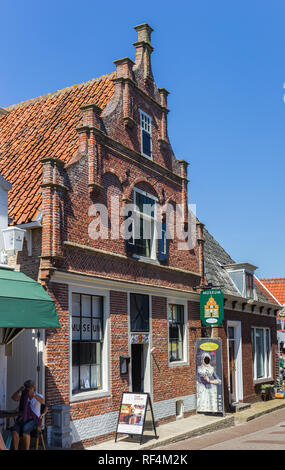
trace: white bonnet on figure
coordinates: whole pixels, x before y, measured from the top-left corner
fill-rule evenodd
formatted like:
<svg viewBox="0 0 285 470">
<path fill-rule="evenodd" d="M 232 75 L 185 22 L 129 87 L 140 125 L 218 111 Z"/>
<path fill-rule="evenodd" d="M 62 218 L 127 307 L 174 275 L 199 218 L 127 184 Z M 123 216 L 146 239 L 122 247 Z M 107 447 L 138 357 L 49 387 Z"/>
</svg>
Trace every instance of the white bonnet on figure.
<svg viewBox="0 0 285 470">
<path fill-rule="evenodd" d="M 208 352 L 203 352 L 201 358 L 201 364 L 204 364 L 205 363 L 205 358 L 208 358 L 209 360 L 209 362 L 207 360 L 206 363 L 210 364 L 209 363 L 211 363 L 211 354 Z"/>
<path fill-rule="evenodd" d="M 210 353 L 208 352 L 203 352 L 200 360 L 201 361 L 199 366 L 198 367 L 198 374 L 203 375 L 208 375 L 213 373 L 214 372 L 214 368 L 211 364 L 211 360 L 212 358 Z M 208 358 L 208 361 L 205 361 L 206 358 Z"/>
</svg>

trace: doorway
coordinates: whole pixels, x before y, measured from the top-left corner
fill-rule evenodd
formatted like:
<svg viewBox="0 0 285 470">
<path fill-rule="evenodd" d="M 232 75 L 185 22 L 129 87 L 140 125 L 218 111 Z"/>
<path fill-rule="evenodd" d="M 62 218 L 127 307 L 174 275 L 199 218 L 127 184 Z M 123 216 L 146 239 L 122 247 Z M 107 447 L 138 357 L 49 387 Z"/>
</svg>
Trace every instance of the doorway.
<svg viewBox="0 0 285 470">
<path fill-rule="evenodd" d="M 242 365 L 242 352 L 241 329 L 241 323 L 232 321 L 227 323 L 228 349 L 228 378 L 229 400 L 232 405 L 237 403 L 243 400 L 243 388 Z"/>
<path fill-rule="evenodd" d="M 231 403 L 233 403 L 237 401 L 236 390 L 236 361 L 235 346 L 234 331 L 234 327 L 230 327 L 228 328 L 229 354 L 229 381 L 230 399 Z"/>
</svg>

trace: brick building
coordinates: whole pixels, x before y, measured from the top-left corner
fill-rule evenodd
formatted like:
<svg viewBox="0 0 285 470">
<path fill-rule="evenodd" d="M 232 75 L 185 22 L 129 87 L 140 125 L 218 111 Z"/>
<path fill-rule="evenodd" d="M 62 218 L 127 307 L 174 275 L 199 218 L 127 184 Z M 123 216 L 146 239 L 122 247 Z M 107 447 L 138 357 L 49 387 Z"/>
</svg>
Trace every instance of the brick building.
<svg viewBox="0 0 285 470">
<path fill-rule="evenodd" d="M 199 313 L 199 286 L 209 280 L 204 274 L 204 262 L 215 265 L 215 276 L 219 276 L 220 259 L 209 255 L 204 259 L 204 247 L 218 246 L 207 233 L 204 240 L 202 224 L 193 220 L 188 212 L 187 162 L 175 158 L 167 134 L 167 90 L 156 87 L 151 68 L 151 28 L 145 23 L 136 27 L 135 61 L 125 58 L 115 61 L 116 71 L 108 75 L 41 97 L 2 110 L 0 118 L 0 171 L 12 186 L 9 196 L 9 222 L 27 230 L 25 249 L 10 261 L 19 269 L 42 283 L 56 303 L 61 329 L 45 332 L 45 342 L 43 390 L 48 404 L 67 404 L 71 406 L 73 445 L 91 444 L 114 433 L 122 391 L 145 391 L 151 394 L 156 422 L 175 419 L 178 407 L 185 417 L 195 411 L 195 381 L 194 350 L 195 340 L 201 335 Z M 226 294 L 227 320 L 240 321 L 245 325 L 246 344 L 241 354 L 246 354 L 241 373 L 244 378 L 245 393 L 237 399 L 255 400 L 251 361 L 248 357 L 251 349 L 251 326 L 269 327 L 272 348 L 276 341 L 273 299 L 262 295 L 261 288 L 257 299 L 252 305 L 246 295 L 239 294 L 230 281 L 231 289 Z M 134 236 L 134 220 L 125 225 L 129 204 L 136 203 L 139 233 L 146 229 L 150 237 Z M 198 240 L 186 249 L 179 249 L 179 231 L 189 229 L 190 224 Z M 168 224 L 173 226 L 175 238 L 167 240 L 167 214 L 157 209 L 168 206 L 181 215 Z M 105 224 L 97 225 L 99 207 L 108 209 Z M 228 329 L 223 329 L 225 368 L 228 364 L 227 341 Z M 120 360 L 127 356 L 131 359 L 127 373 L 120 368 Z M 160 237 L 156 232 L 156 221 L 160 224 Z M 125 213 L 118 211 L 118 207 L 126 209 Z M 232 264 L 227 254 L 226 264 Z M 104 238 L 97 236 L 103 230 Z"/>
<path fill-rule="evenodd" d="M 228 408 L 235 403 L 249 403 L 260 399 L 260 387 L 262 383 L 274 383 L 276 376 L 276 355 L 277 351 L 276 320 L 280 305 L 254 273 L 257 267 L 247 263 L 236 263 L 211 235 L 208 231 L 204 228 L 204 258 L 205 274 L 208 284 L 221 288 L 224 293 L 224 320 L 221 328 L 213 330 L 212 334 L 222 339 L 225 407 Z"/>
</svg>

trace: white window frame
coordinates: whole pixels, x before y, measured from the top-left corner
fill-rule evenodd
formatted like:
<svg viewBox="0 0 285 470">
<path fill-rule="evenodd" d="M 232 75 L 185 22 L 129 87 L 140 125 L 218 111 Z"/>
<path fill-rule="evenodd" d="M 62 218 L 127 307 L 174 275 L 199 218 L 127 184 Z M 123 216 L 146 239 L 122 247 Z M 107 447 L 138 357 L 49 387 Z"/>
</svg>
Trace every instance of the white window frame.
<svg viewBox="0 0 285 470">
<path fill-rule="evenodd" d="M 168 357 L 168 366 L 173 367 L 189 365 L 188 344 L 188 302 L 177 298 L 167 298 L 167 337 L 168 341 L 167 345 L 168 345 L 167 351 Z M 183 346 L 182 350 L 183 352 L 183 356 L 181 360 L 177 361 L 170 361 L 169 356 L 169 322 L 170 304 L 181 305 L 184 307 L 184 321 L 183 342 Z"/>
<path fill-rule="evenodd" d="M 132 255 L 135 257 L 144 260 L 157 260 L 157 206 L 158 198 L 148 193 L 137 188 L 134 188 L 134 212 L 144 219 L 149 221 L 153 220 L 154 224 L 154 230 L 151 249 L 151 253 L 150 257 L 148 257 L 136 254 Z M 141 212 L 137 210 L 136 199 L 136 195 L 137 193 L 141 194 L 153 200 L 154 200 L 155 203 L 153 208 L 154 212 L 154 217 L 152 217 L 147 214 Z M 133 238 L 134 243 L 135 245 L 135 238 Z"/>
<path fill-rule="evenodd" d="M 152 118 L 146 113 L 143 110 L 139 109 L 140 117 L 140 125 L 141 145 L 141 154 L 145 157 L 152 160 L 153 159 L 152 152 Z M 150 156 L 144 153 L 143 150 L 143 130 L 147 132 L 150 136 L 150 146 L 151 154 Z"/>
<path fill-rule="evenodd" d="M 74 402 L 92 399 L 111 395 L 110 394 L 110 327 L 109 323 L 110 309 L 109 291 L 87 288 L 75 285 L 69 285 L 69 341 L 70 352 L 69 359 L 69 391 L 70 402 Z M 102 388 L 98 390 L 94 390 L 72 394 L 72 294 L 74 293 L 76 293 L 103 297 L 103 328 L 102 359 Z"/>
<path fill-rule="evenodd" d="M 271 333 L 271 329 L 268 327 L 266 327 L 255 326 L 250 329 L 253 331 L 254 343 L 254 350 L 253 373 L 253 378 L 254 382 L 258 382 L 266 380 L 272 380 L 272 350 Z M 263 330 L 263 338 L 264 360 L 264 373 L 263 377 L 257 377 L 257 368 L 256 345 L 256 337 L 255 330 L 257 330 L 258 329 Z M 266 351 L 266 331 L 269 331 L 269 349 L 270 353 L 269 358 L 269 365 L 268 363 Z M 266 372 L 268 368 L 268 375 L 266 375 Z"/>
</svg>

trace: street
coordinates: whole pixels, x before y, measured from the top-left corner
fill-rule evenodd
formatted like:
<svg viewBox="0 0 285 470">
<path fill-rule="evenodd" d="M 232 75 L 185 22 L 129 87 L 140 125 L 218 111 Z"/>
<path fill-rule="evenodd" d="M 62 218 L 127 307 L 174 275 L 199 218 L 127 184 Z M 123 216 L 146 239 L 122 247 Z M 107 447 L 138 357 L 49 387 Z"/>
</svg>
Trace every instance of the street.
<svg viewBox="0 0 285 470">
<path fill-rule="evenodd" d="M 218 431 L 182 441 L 160 448 L 160 450 L 248 450 L 285 450 L 285 408 L 271 413 L 243 424 L 238 425 Z"/>
</svg>

